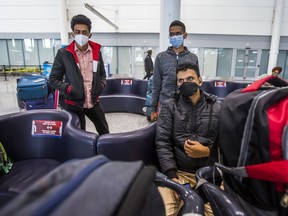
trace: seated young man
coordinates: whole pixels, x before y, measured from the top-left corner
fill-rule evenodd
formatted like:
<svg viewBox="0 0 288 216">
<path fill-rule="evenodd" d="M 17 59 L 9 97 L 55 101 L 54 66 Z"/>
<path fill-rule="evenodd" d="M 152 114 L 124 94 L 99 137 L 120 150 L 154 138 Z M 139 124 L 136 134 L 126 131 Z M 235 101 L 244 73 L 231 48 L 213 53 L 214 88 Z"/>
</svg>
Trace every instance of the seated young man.
<svg viewBox="0 0 288 216">
<path fill-rule="evenodd" d="M 179 65 L 177 69 L 177 85 L 180 92 L 175 97 L 167 100 L 162 103 L 157 123 L 156 141 L 156 148 L 162 172 L 168 176 L 172 180 L 181 184 L 189 183 L 192 188 L 196 184 L 195 173 L 197 169 L 208 165 L 208 159 L 210 154 L 210 150 L 215 140 L 218 133 L 219 121 L 218 117 L 221 106 L 221 102 L 217 100 L 217 96 L 206 93 L 199 88 L 202 84 L 202 79 L 200 75 L 198 66 L 190 63 Z M 180 209 L 182 204 L 177 195 L 172 190 L 165 188 L 158 188 L 161 194 L 165 205 L 166 215 L 176 215 Z M 213 215 L 209 204 L 205 211 L 209 215 Z"/>
</svg>

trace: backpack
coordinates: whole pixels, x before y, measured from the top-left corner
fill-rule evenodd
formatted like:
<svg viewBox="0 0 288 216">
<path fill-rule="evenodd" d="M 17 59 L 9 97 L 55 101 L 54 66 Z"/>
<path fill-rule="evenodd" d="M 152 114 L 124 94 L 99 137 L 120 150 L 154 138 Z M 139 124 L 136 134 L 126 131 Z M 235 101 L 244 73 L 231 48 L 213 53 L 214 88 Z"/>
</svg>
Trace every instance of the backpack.
<svg viewBox="0 0 288 216">
<path fill-rule="evenodd" d="M 164 205 L 161 197 L 154 182 L 156 169 L 152 167 L 145 167 L 142 161 L 129 162 L 111 161 L 104 156 L 100 155 L 91 158 L 66 162 L 36 182 L 30 187 L 11 201 L 1 209 L 0 216 L 17 216 L 40 216 L 49 215 L 51 216 L 74 215 L 121 216 L 137 215 L 142 216 L 146 215 L 157 216 L 165 215 Z"/>
<path fill-rule="evenodd" d="M 222 164 L 216 163 L 216 165 L 223 171 L 225 184 L 234 192 L 251 205 L 259 209 L 270 211 L 275 211 L 282 215 L 287 215 L 288 211 L 288 111 L 288 83 L 280 78 L 272 76 L 268 76 L 260 80 L 256 81 L 246 88 L 236 90 L 228 95 L 222 104 L 220 115 L 219 140 L 219 147 L 222 154 Z M 271 87 L 263 87 L 262 85 L 269 82 Z"/>
<path fill-rule="evenodd" d="M 10 159 L 7 155 L 7 154 L 4 147 L 0 141 L 0 171 L 5 173 L 5 174 L 9 173 L 9 172 L 11 169 L 13 165 L 13 164 Z"/>
<path fill-rule="evenodd" d="M 147 115 L 147 119 L 150 123 L 151 120 L 150 118 L 151 112 L 151 103 L 152 91 L 153 75 L 148 79 L 148 83 L 146 95 L 146 99 L 145 104 L 143 108 L 143 112 L 146 117 Z"/>
</svg>

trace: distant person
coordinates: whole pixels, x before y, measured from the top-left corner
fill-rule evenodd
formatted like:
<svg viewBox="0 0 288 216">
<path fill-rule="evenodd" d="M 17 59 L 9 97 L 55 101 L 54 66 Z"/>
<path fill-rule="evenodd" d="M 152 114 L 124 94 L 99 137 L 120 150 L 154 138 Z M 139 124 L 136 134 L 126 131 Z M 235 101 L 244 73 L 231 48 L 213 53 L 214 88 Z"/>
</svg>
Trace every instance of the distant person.
<svg viewBox="0 0 288 216">
<path fill-rule="evenodd" d="M 279 75 L 282 71 L 282 67 L 276 66 L 278 67 L 274 67 L 272 70 L 272 75 L 275 76 L 279 76 Z"/>
<path fill-rule="evenodd" d="M 152 58 L 151 59 L 152 54 L 152 50 L 148 50 L 147 53 L 146 58 L 145 56 L 144 62 L 145 72 L 146 74 L 143 79 L 146 79 L 146 77 L 149 81 L 149 79 L 153 73 L 153 69 L 154 69 Z"/>
<path fill-rule="evenodd" d="M 184 41 L 187 37 L 186 29 L 185 25 L 181 21 L 175 20 L 170 24 L 169 29 L 169 39 L 171 46 L 166 51 L 159 53 L 156 57 L 155 62 L 155 66 L 153 74 L 153 82 L 151 104 L 151 113 L 150 117 L 151 121 L 156 121 L 158 116 L 158 108 L 164 100 L 173 97 L 177 90 L 176 83 L 176 69 L 179 64 L 186 62 L 192 63 L 198 66 L 198 59 L 196 55 L 192 53 L 183 45 Z"/>
<path fill-rule="evenodd" d="M 55 58 L 49 79 L 51 86 L 64 94 L 65 102 L 67 111 L 73 112 L 79 117 L 81 129 L 85 130 L 86 126 L 85 115 L 92 121 L 95 126 L 98 133 L 103 134 L 109 133 L 108 124 L 106 120 L 104 111 L 103 111 L 99 102 L 99 97 L 106 84 L 106 74 L 101 52 L 101 45 L 89 40 L 92 36 L 91 31 L 91 20 L 83 15 L 77 15 L 72 18 L 71 23 L 72 35 L 75 39 L 66 47 L 59 49 Z"/>
<path fill-rule="evenodd" d="M 172 180 L 181 184 L 188 184 L 192 187 L 196 185 L 195 173 L 197 169 L 214 163 L 207 158 L 212 157 L 213 161 L 217 161 L 217 153 L 211 151 L 219 131 L 219 114 L 221 106 L 221 102 L 217 100 L 217 96 L 207 93 L 200 89 L 203 82 L 197 65 L 189 63 L 179 65 L 177 69 L 177 85 L 180 93 L 176 97 L 165 100 L 161 104 L 161 109 L 157 122 L 156 137 L 155 141 L 157 154 L 162 172 Z M 164 202 L 167 216 L 176 216 L 182 205 L 177 195 L 171 189 L 158 187 Z M 213 215 L 209 205 L 205 205 L 205 210 L 208 215 Z"/>
</svg>

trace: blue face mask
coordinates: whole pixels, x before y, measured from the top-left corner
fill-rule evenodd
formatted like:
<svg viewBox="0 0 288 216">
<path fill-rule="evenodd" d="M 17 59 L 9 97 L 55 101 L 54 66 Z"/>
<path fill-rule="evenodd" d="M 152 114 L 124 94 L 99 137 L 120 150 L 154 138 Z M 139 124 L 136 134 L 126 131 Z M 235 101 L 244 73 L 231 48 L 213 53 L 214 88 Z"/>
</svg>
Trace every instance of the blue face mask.
<svg viewBox="0 0 288 216">
<path fill-rule="evenodd" d="M 169 37 L 169 41 L 172 46 L 176 48 L 179 48 L 183 43 L 183 35 L 176 35 L 178 36 Z"/>
</svg>

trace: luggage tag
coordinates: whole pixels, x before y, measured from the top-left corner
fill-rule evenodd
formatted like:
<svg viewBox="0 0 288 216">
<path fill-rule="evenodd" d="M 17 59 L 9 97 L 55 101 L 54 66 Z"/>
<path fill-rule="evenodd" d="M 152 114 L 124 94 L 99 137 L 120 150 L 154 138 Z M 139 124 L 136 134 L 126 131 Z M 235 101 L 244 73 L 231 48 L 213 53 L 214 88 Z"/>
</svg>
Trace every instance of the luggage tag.
<svg viewBox="0 0 288 216">
<path fill-rule="evenodd" d="M 98 61 L 93 61 L 93 72 L 95 72 L 96 74 L 98 66 Z"/>
</svg>

